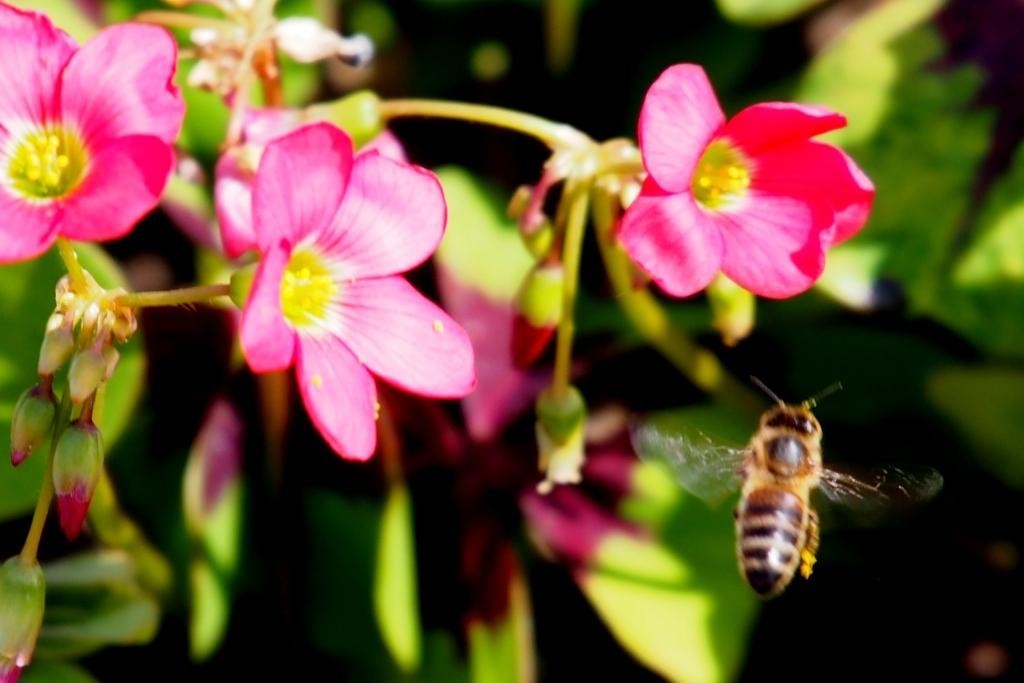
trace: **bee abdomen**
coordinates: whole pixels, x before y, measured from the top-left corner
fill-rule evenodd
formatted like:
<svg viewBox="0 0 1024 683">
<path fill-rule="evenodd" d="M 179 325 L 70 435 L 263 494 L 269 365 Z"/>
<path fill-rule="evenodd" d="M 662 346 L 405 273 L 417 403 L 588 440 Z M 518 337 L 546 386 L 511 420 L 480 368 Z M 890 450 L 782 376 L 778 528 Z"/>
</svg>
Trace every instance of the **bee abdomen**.
<svg viewBox="0 0 1024 683">
<path fill-rule="evenodd" d="M 805 536 L 806 514 L 804 503 L 798 495 L 782 489 L 762 488 L 751 492 L 743 499 L 737 518 L 738 557 L 742 572 L 752 589 L 760 595 L 767 597 L 780 593 L 791 580 L 799 564 L 800 547 Z"/>
</svg>

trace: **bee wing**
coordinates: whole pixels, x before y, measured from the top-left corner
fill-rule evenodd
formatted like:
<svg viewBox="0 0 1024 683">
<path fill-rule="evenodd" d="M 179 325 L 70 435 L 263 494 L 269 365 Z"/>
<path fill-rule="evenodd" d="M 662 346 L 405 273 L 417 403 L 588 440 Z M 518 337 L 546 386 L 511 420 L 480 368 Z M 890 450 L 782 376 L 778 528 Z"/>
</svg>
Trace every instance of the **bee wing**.
<svg viewBox="0 0 1024 683">
<path fill-rule="evenodd" d="M 631 427 L 631 439 L 634 450 L 643 460 L 665 463 L 672 469 L 683 488 L 690 493 L 708 502 L 718 501 L 739 487 L 741 480 L 741 465 L 746 451 L 716 442 L 699 430 L 669 434 L 649 423 Z"/>
<path fill-rule="evenodd" d="M 935 496 L 943 486 L 943 477 L 937 470 L 924 466 L 894 466 L 890 465 L 870 469 L 856 473 L 827 468 L 823 470 L 819 489 L 833 502 L 859 510 L 878 513 L 893 507 L 903 507 L 923 502 Z"/>
</svg>

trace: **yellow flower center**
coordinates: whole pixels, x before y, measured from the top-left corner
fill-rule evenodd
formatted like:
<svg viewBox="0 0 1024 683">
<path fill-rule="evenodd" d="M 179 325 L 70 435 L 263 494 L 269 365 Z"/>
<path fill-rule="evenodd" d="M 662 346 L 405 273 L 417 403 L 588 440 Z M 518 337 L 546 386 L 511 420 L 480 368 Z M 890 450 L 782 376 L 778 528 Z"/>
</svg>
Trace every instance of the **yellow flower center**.
<svg viewBox="0 0 1024 683">
<path fill-rule="evenodd" d="M 327 316 L 328 307 L 336 295 L 338 287 L 328 266 L 318 254 L 306 248 L 294 251 L 285 269 L 281 289 L 281 304 L 284 317 L 295 328 L 308 327 L 324 321 Z"/>
<path fill-rule="evenodd" d="M 83 178 L 87 164 L 87 153 L 78 135 L 60 126 L 32 131 L 18 143 L 10 159 L 7 171 L 13 189 L 30 199 L 50 199 L 63 196 L 74 190 Z"/>
<path fill-rule="evenodd" d="M 709 209 L 718 209 L 744 196 L 749 188 L 751 179 L 749 162 L 742 152 L 724 140 L 717 140 L 708 146 L 698 163 L 691 185 L 693 195 L 700 204 Z"/>
</svg>

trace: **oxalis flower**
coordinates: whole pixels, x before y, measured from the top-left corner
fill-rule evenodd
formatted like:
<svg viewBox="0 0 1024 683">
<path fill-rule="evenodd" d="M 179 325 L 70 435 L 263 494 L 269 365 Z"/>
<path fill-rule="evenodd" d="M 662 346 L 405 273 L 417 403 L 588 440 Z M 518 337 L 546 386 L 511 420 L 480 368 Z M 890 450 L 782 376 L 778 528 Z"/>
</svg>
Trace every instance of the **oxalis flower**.
<svg viewBox="0 0 1024 683">
<path fill-rule="evenodd" d="M 257 372 L 280 370 L 295 364 L 301 396 L 314 423 L 331 447 L 345 458 L 369 459 L 376 447 L 376 387 L 371 373 L 407 391 L 431 397 L 452 398 L 466 396 L 476 384 L 473 355 L 466 331 L 397 274 L 415 267 L 433 254 L 443 234 L 447 211 L 441 187 L 433 173 L 371 152 L 354 157 L 350 137 L 330 124 L 317 122 L 275 140 L 265 148 L 253 186 L 253 219 L 255 238 L 262 255 L 242 317 L 241 343 L 250 367 Z"/>
<path fill-rule="evenodd" d="M 252 184 L 264 149 L 270 141 L 285 134 L 310 121 L 304 121 L 304 112 L 293 109 L 248 109 L 245 120 L 242 143 L 224 153 L 216 165 L 214 197 L 223 250 L 228 257 L 234 259 L 257 247 L 253 229 L 252 210 Z M 407 161 L 402 146 L 392 133 L 383 131 L 358 150 L 363 153 L 375 150 L 396 161 Z"/>
<path fill-rule="evenodd" d="M 789 297 L 808 289 L 823 272 L 826 249 L 856 234 L 866 221 L 874 195 L 873 184 L 849 157 L 836 147 L 810 139 L 815 136 L 845 126 L 845 117 L 826 108 L 790 103 L 762 103 L 747 108 L 726 122 L 704 70 L 693 64 L 672 66 L 660 75 L 646 95 L 639 122 L 639 141 L 648 177 L 640 194 L 623 216 L 620 238 L 629 254 L 667 294 L 686 297 L 705 288 L 719 271 L 752 293 L 771 298 Z"/>
<path fill-rule="evenodd" d="M 127 24 L 106 29 L 80 48 L 42 14 L 18 10 L 0 2 L 0 253 L 0 262 L 29 259 L 45 251 L 59 235 L 78 240 L 109 240 L 123 235 L 157 203 L 173 168 L 172 143 L 180 127 L 184 110 L 181 98 L 171 82 L 176 68 L 177 48 L 170 35 L 157 27 Z"/>
</svg>

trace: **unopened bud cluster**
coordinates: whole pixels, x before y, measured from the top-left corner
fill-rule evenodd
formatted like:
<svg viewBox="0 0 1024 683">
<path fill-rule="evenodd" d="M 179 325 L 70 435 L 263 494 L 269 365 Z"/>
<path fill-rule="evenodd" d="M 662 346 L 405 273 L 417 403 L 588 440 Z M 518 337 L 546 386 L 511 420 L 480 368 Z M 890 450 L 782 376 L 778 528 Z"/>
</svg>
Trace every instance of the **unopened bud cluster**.
<svg viewBox="0 0 1024 683">
<path fill-rule="evenodd" d="M 101 434 L 91 418 L 97 392 L 113 375 L 121 355 L 114 344 L 125 342 L 135 332 L 137 325 L 133 310 L 117 303 L 120 291 L 106 291 L 87 273 L 83 273 L 85 286 L 73 289 L 67 276 L 59 282 L 56 291 L 56 306 L 47 323 L 37 366 L 39 381 L 21 396 L 12 415 L 11 460 L 14 467 L 19 465 L 54 434 L 58 439 L 54 448 L 53 477 L 62 527 L 69 538 L 74 539 L 79 533 L 102 469 L 103 453 Z M 63 368 L 67 369 L 66 409 L 61 410 L 53 390 L 55 374 Z"/>
</svg>

